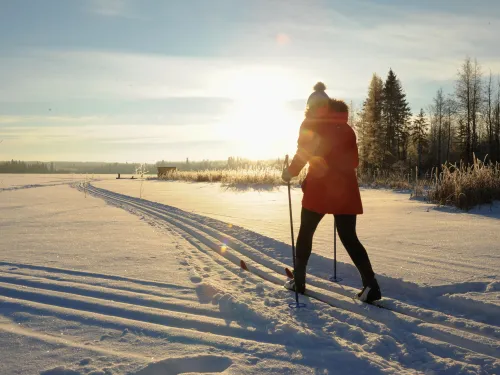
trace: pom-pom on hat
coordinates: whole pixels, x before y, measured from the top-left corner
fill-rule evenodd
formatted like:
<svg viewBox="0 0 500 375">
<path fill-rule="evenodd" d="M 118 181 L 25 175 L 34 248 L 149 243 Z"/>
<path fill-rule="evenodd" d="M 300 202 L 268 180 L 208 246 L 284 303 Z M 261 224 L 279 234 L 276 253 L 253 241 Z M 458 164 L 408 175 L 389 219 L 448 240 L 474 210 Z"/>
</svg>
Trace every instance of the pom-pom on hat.
<svg viewBox="0 0 500 375">
<path fill-rule="evenodd" d="M 310 95 L 307 101 L 307 107 L 311 108 L 312 107 L 321 107 L 327 105 L 328 105 L 330 97 L 325 93 L 326 87 L 324 83 L 323 82 L 319 82 L 315 84 L 313 88 L 314 92 Z"/>
</svg>

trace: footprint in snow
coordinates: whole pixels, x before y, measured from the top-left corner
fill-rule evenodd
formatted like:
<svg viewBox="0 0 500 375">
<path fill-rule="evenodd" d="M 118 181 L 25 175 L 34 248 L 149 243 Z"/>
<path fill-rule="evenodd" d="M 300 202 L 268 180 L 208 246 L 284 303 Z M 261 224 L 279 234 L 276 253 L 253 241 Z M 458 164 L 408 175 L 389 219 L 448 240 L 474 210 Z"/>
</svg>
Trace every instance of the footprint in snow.
<svg viewBox="0 0 500 375">
<path fill-rule="evenodd" d="M 60 366 L 52 369 L 40 372 L 40 375 L 81 375 L 81 373 L 77 371 L 70 369 L 69 369 L 64 366 Z"/>
<path fill-rule="evenodd" d="M 89 372 L 88 375 L 105 375 L 112 374 L 112 372 L 108 371 L 98 370 L 94 370 L 96 371 Z"/>
<path fill-rule="evenodd" d="M 185 373 L 222 373 L 232 365 L 232 361 L 230 358 L 226 357 L 211 355 L 199 355 L 201 356 L 178 358 L 169 358 L 149 365 L 143 369 L 133 374 L 134 375 L 152 375 L 156 374 L 169 375 L 175 375 Z"/>
<path fill-rule="evenodd" d="M 197 276 L 193 276 L 189 279 L 194 283 L 200 283 L 203 279 L 201 277 Z"/>
<path fill-rule="evenodd" d="M 92 361 L 92 359 L 90 358 L 85 358 L 83 359 L 79 362 L 80 367 L 81 366 L 85 366 L 89 365 Z"/>
<path fill-rule="evenodd" d="M 264 293 L 264 288 L 263 284 L 260 284 L 260 283 L 256 285 L 255 290 L 258 294 L 260 294 Z"/>
<path fill-rule="evenodd" d="M 212 285 L 203 283 L 203 284 L 198 285 L 196 288 L 196 292 L 200 303 L 209 303 L 214 301 L 216 295 L 218 295 L 220 291 Z"/>
</svg>

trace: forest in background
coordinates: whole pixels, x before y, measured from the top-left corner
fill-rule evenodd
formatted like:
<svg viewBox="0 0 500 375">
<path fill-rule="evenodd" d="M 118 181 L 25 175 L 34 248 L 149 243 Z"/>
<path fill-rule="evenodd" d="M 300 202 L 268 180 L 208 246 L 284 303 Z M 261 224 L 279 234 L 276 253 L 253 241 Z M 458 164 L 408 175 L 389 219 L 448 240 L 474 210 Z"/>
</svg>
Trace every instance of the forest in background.
<svg viewBox="0 0 500 375">
<path fill-rule="evenodd" d="M 467 57 L 458 69 L 453 92 L 446 93 L 439 87 L 428 107 L 411 110 L 401 81 L 391 68 L 385 81 L 374 73 L 368 89 L 368 95 L 362 106 L 361 110 L 355 113 L 352 125 L 357 133 L 362 171 L 389 171 L 408 172 L 417 167 L 420 173 L 434 169 L 442 170 L 443 166 L 453 164 L 473 165 L 475 157 L 490 165 L 500 161 L 500 79 L 490 71 L 486 73 L 477 60 Z"/>
<path fill-rule="evenodd" d="M 159 161 L 153 164 L 143 163 L 115 163 L 93 162 L 57 162 L 59 161 L 45 163 L 37 161 L 17 161 L 15 160 L 0 162 L 0 173 L 53 173 L 66 174 L 70 173 L 107 174 L 139 174 L 143 171 L 147 171 L 143 174 L 156 174 L 158 166 L 172 166 L 181 171 L 229 170 L 236 169 L 245 169 L 267 167 L 281 169 L 283 165 L 283 159 L 267 160 L 261 160 L 257 161 L 236 157 L 230 157 L 226 160 L 217 160 L 213 161 L 209 160 L 193 161 L 187 159 L 184 161 Z"/>
</svg>

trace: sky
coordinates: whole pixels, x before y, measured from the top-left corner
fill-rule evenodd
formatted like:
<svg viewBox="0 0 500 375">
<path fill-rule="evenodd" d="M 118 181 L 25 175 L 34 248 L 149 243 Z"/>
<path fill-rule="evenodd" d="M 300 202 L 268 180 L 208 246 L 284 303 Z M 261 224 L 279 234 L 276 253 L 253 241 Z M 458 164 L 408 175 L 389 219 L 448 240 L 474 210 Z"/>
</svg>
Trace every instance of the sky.
<svg viewBox="0 0 500 375">
<path fill-rule="evenodd" d="M 359 107 L 365 97 L 373 72 L 385 79 L 391 67 L 401 81 L 413 112 L 429 106 L 437 89 L 452 92 L 458 69 L 466 56 L 477 58 L 484 72 L 500 73 L 500 51 L 497 47 L 500 28 L 500 2 L 495 0 L 471 1 L 452 0 L 407 2 L 394 0 L 309 0 L 70 0 L 0 0 L 0 160 L 151 162 L 162 160 L 219 160 L 234 156 L 262 159 L 282 158 L 285 153 L 293 153 L 306 101 L 316 81 L 326 82 L 328 94 Z"/>
</svg>

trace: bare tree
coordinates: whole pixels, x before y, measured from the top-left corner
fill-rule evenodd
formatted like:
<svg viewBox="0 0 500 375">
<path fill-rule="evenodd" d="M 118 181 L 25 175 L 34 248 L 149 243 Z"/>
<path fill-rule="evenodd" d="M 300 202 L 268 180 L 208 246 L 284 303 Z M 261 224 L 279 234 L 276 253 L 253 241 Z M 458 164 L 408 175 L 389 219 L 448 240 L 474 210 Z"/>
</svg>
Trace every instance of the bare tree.
<svg viewBox="0 0 500 375">
<path fill-rule="evenodd" d="M 468 56 L 464 62 L 458 73 L 458 79 L 456 85 L 456 95 L 459 106 L 459 111 L 463 117 L 464 128 L 461 134 L 463 145 L 463 152 L 467 163 L 472 163 L 473 155 L 477 149 L 478 138 L 477 133 L 477 114 L 480 109 L 481 91 L 481 68 L 475 59 L 473 63 Z"/>
<path fill-rule="evenodd" d="M 453 123 L 453 117 L 456 113 L 457 109 L 457 104 L 452 95 L 449 95 L 445 102 L 446 128 L 447 128 L 446 161 L 449 162 L 450 160 L 450 153 L 453 140 L 454 137 L 452 121 Z"/>
<path fill-rule="evenodd" d="M 443 137 L 443 132 L 445 113 L 445 101 L 442 88 L 440 88 L 437 92 L 436 96 L 433 101 L 434 102 L 432 107 L 433 109 L 434 124 L 436 128 L 435 132 L 436 140 L 435 138 L 436 146 L 436 162 L 439 169 L 442 164 Z"/>
<path fill-rule="evenodd" d="M 485 110 L 484 115 L 487 128 L 488 142 L 488 154 L 491 158 L 494 146 L 493 138 L 494 132 L 494 121 L 493 114 L 494 106 L 493 99 L 494 95 L 493 88 L 493 82 L 491 70 L 488 78 L 487 83 L 485 87 Z"/>
<path fill-rule="evenodd" d="M 481 69 L 479 65 L 475 59 L 473 67 L 473 73 L 472 98 L 471 96 L 472 103 L 471 107 L 472 111 L 472 144 L 471 142 L 472 150 L 471 149 L 473 155 L 478 147 L 478 136 L 477 125 L 478 116 L 477 116 L 481 109 L 482 85 L 482 76 Z"/>
<path fill-rule="evenodd" d="M 356 108 L 352 100 L 350 101 L 350 105 L 348 106 L 349 114 L 348 122 L 351 127 L 356 131 L 357 129 L 357 125 L 359 120 L 359 116 L 360 116 L 359 112 Z"/>
<path fill-rule="evenodd" d="M 498 81 L 497 94 L 495 105 L 495 111 L 494 115 L 495 121 L 495 129 L 494 133 L 496 153 L 496 161 L 500 163 L 500 77 L 498 77 Z"/>
</svg>

